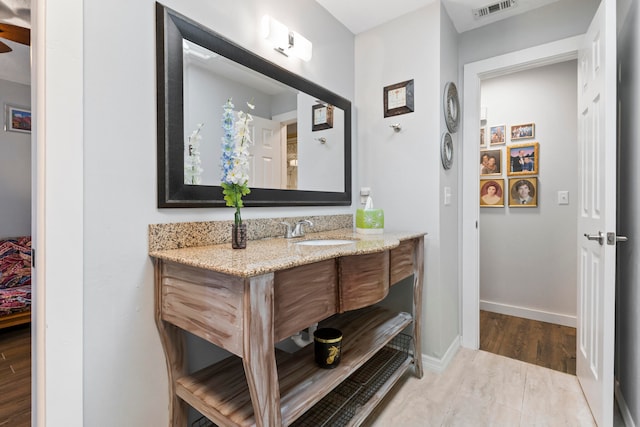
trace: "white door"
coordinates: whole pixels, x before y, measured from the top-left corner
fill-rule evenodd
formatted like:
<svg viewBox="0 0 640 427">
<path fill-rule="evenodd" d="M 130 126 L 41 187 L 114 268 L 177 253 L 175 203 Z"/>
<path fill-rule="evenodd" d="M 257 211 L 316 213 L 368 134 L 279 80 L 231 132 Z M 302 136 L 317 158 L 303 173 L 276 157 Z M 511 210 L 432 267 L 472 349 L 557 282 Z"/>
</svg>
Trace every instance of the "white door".
<svg viewBox="0 0 640 427">
<path fill-rule="evenodd" d="M 249 180 L 249 186 L 255 188 L 263 188 L 280 189 L 282 184 L 281 180 L 283 167 L 282 160 L 280 137 L 280 122 L 278 122 L 254 116 L 253 120 L 250 127 L 254 145 L 251 147 L 249 160 L 250 164 Z"/>
<path fill-rule="evenodd" d="M 580 184 L 578 198 L 578 295 L 577 330 L 577 375 L 596 422 L 601 427 L 613 425 L 615 282 L 615 238 L 608 245 L 607 234 L 616 231 L 616 38 L 615 27 L 616 9 L 615 0 L 603 0 L 585 37 L 578 59 L 578 151 Z"/>
</svg>

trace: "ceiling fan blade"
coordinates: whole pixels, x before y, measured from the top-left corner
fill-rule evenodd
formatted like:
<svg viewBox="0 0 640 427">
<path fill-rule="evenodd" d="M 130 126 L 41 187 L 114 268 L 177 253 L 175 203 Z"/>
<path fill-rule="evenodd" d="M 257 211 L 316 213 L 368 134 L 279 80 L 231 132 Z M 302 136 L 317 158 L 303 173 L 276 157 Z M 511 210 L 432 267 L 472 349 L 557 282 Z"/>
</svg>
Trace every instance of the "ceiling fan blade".
<svg viewBox="0 0 640 427">
<path fill-rule="evenodd" d="M 0 42 L 0 53 L 7 53 L 12 51 L 12 49 L 6 44 L 2 42 Z"/>
<path fill-rule="evenodd" d="M 10 24 L 0 23 L 0 37 L 19 43 L 26 45 L 30 45 L 30 29 Z"/>
</svg>

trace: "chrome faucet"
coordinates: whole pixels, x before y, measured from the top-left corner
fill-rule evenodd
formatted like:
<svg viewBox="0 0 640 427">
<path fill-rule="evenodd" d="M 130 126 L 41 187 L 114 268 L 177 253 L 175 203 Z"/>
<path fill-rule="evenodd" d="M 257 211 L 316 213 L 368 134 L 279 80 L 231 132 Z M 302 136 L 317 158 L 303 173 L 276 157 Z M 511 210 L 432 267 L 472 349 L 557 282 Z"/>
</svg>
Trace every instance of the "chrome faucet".
<svg viewBox="0 0 640 427">
<path fill-rule="evenodd" d="M 309 220 L 305 219 L 306 220 L 301 220 L 297 222 L 292 231 L 292 229 L 290 224 L 286 222 L 281 222 L 282 225 L 285 225 L 285 238 L 292 238 L 301 237 L 305 235 L 304 225 L 308 225 L 309 227 L 313 227 L 313 222 Z"/>
</svg>

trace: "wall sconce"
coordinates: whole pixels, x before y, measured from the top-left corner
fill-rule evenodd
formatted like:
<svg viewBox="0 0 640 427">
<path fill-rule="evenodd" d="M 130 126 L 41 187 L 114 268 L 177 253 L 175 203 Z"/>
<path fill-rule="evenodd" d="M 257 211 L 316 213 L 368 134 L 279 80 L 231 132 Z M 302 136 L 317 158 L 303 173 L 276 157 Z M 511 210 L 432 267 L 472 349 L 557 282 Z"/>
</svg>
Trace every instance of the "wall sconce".
<svg viewBox="0 0 640 427">
<path fill-rule="evenodd" d="M 297 32 L 289 30 L 285 25 L 279 22 L 268 15 L 266 15 L 262 18 L 261 33 L 262 38 L 266 39 L 272 43 L 276 51 L 286 56 L 293 55 L 305 61 L 309 61 L 312 56 L 312 43 Z"/>
</svg>

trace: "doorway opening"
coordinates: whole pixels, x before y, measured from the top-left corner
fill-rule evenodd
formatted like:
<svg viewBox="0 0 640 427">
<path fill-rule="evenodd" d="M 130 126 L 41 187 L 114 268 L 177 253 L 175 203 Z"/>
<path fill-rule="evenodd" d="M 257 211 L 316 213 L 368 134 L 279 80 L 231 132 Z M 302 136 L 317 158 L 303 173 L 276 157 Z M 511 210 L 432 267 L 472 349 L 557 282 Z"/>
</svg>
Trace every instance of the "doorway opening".
<svg viewBox="0 0 640 427">
<path fill-rule="evenodd" d="M 577 254 L 576 250 L 578 169 L 577 152 L 577 60 L 570 60 L 481 80 L 481 142 L 478 158 L 480 169 L 479 257 L 480 261 L 480 349 L 575 375 L 576 349 Z"/>
</svg>

